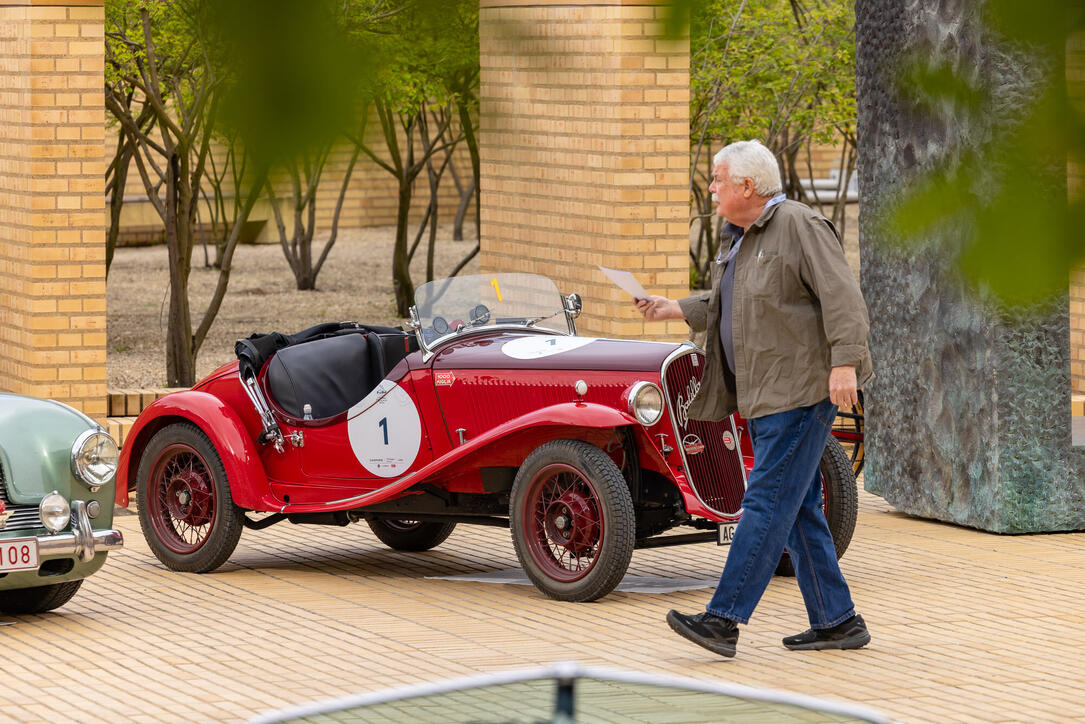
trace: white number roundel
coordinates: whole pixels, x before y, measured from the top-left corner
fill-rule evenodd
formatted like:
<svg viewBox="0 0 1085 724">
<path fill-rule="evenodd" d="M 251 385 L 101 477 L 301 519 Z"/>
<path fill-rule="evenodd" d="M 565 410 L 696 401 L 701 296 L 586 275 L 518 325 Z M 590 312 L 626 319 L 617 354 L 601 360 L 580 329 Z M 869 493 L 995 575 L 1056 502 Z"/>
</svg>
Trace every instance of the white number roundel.
<svg viewBox="0 0 1085 724">
<path fill-rule="evenodd" d="M 524 360 L 537 359 L 554 355 L 580 348 L 594 341 L 594 338 L 557 336 L 528 336 L 509 341 L 502 346 L 501 351 L 507 356 L 517 359 Z"/>
<path fill-rule="evenodd" d="M 368 472 L 383 478 L 397 477 L 405 473 L 415 461 L 420 447 L 421 437 L 421 425 L 418 411 L 409 394 L 395 383 L 383 382 L 377 388 L 348 412 L 348 436 L 351 447 L 357 459 Z"/>
</svg>

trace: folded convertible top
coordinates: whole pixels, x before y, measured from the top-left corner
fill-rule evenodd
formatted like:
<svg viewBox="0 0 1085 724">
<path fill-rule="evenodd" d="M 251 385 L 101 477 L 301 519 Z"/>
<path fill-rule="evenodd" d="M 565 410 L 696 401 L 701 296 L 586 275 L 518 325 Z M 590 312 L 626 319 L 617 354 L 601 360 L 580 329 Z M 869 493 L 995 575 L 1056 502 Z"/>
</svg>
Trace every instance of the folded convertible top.
<svg viewBox="0 0 1085 724">
<path fill-rule="evenodd" d="M 240 364 L 241 377 L 256 376 L 268 360 L 272 358 L 280 349 L 316 340 L 345 334 L 366 333 L 407 335 L 401 328 L 364 325 L 354 322 L 336 322 L 319 324 L 291 335 L 276 332 L 251 335 L 247 338 L 238 340 L 235 345 L 235 352 Z"/>
</svg>

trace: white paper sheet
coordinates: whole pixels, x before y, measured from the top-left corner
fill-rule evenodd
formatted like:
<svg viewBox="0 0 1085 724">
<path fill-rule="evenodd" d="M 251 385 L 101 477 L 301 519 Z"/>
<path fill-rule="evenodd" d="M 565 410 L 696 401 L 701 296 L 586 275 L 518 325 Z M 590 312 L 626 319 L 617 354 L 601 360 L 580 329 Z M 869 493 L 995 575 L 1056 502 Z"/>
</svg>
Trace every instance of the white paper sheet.
<svg viewBox="0 0 1085 724">
<path fill-rule="evenodd" d="M 597 267 L 619 287 L 631 295 L 637 300 L 647 299 L 649 295 L 642 286 L 630 272 L 626 271 L 607 268 L 602 266 Z"/>
</svg>

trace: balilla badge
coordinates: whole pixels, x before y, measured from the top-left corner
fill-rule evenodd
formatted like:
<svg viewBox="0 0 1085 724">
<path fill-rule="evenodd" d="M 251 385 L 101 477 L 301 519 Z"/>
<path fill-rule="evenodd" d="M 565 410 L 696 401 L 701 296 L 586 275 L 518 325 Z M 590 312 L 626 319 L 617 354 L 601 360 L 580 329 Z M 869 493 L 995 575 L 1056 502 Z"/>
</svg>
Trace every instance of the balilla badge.
<svg viewBox="0 0 1085 724">
<path fill-rule="evenodd" d="M 698 454 L 704 451 L 705 447 L 700 438 L 695 434 L 689 434 L 684 437 L 682 442 L 685 452 L 690 455 Z"/>
<path fill-rule="evenodd" d="M 700 384 L 700 380 L 695 377 L 691 377 L 688 382 L 684 394 L 678 394 L 676 402 L 676 412 L 679 425 L 684 428 L 688 423 L 688 408 L 699 390 Z"/>
</svg>

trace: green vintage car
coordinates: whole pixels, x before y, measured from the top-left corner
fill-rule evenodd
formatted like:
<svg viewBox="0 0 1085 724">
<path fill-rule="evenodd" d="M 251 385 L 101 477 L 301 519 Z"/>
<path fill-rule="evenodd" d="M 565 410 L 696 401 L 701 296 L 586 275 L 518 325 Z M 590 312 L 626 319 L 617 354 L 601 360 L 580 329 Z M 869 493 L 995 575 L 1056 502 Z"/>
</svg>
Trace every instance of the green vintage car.
<svg viewBox="0 0 1085 724">
<path fill-rule="evenodd" d="M 118 459 L 117 442 L 95 422 L 80 412 L 58 402 L 0 393 L 0 612 L 10 614 L 38 613 L 55 609 L 70 600 L 85 579 L 103 566 L 109 551 L 123 547 L 123 535 L 112 527 L 115 473 Z"/>
</svg>

